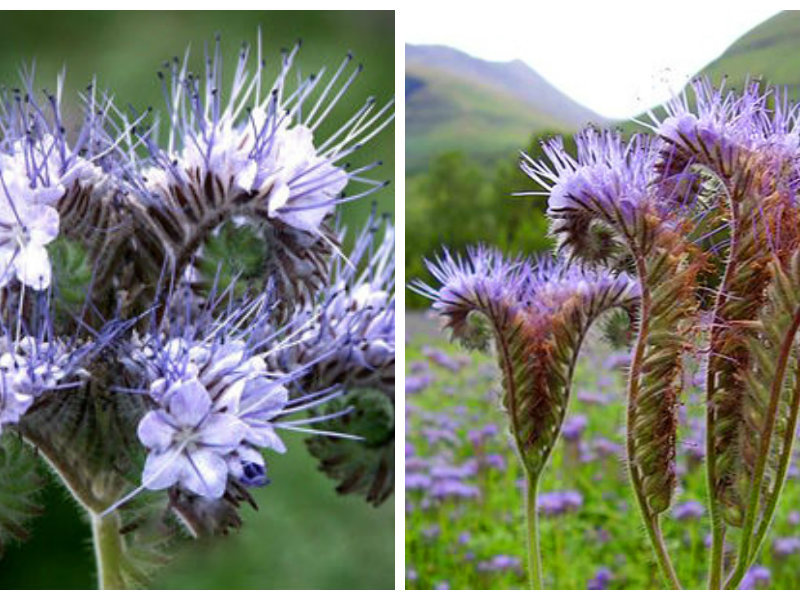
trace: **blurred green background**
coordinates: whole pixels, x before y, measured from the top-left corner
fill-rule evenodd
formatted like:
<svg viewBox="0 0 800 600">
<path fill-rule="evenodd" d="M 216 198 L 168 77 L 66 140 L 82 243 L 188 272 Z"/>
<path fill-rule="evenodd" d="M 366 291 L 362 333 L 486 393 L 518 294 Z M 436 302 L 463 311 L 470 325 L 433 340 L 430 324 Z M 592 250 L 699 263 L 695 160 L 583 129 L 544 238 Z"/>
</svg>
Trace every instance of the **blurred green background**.
<svg viewBox="0 0 800 600">
<path fill-rule="evenodd" d="M 297 63 L 307 75 L 323 66 L 335 67 L 349 49 L 366 68 L 331 119 L 332 126 L 373 94 L 381 104 L 394 96 L 394 13 L 390 11 L 360 12 L 78 12 L 4 12 L 0 21 L 0 82 L 11 88 L 18 85 L 18 68 L 36 59 L 38 88 L 54 89 L 56 72 L 67 66 L 66 104 L 76 103 L 76 93 L 97 73 L 99 86 L 113 91 L 117 104 L 142 110 L 150 105 L 157 109 L 164 103 L 156 73 L 164 60 L 183 54 L 188 43 L 194 50 L 193 66 L 201 66 L 203 42 L 212 43 L 214 34 L 220 32 L 228 76 L 242 41 L 255 43 L 257 28 L 261 28 L 266 59 L 277 65 L 280 49 L 304 39 Z M 194 544 L 178 553 L 174 561 L 161 572 L 154 585 L 159 588 L 394 588 L 394 498 L 376 510 L 359 498 L 341 497 L 334 492 L 334 483 L 319 472 L 299 437 L 287 436 L 288 454 L 267 456 L 271 485 L 254 492 L 261 510 L 243 509 L 243 530 L 224 539 Z M 0 588 L 90 588 L 96 585 L 89 529 L 76 505 L 54 482 L 42 493 L 47 512 L 32 522 L 32 539 L 24 545 L 12 545 L 0 563 Z M 351 160 L 356 165 L 380 158 L 385 164 L 373 172 L 375 179 L 392 179 L 394 171 L 394 129 L 392 125 Z M 343 208 L 343 221 L 354 229 L 360 227 L 371 207 L 369 199 Z M 372 197 L 381 211 L 393 213 L 395 189 L 391 186 Z"/>
</svg>

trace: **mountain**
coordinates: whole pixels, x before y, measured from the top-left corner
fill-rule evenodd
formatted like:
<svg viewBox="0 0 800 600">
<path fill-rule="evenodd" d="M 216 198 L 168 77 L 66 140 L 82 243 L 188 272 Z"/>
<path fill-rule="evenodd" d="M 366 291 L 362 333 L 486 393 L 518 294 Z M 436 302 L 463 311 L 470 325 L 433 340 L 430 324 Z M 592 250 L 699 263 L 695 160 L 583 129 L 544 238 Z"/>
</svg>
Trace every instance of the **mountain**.
<svg viewBox="0 0 800 600">
<path fill-rule="evenodd" d="M 703 69 L 702 74 L 710 76 L 715 83 L 719 82 L 726 74 L 731 84 L 740 86 L 748 76 L 760 76 L 769 83 L 788 87 L 794 99 L 797 100 L 800 89 L 800 11 L 783 11 L 757 26 L 736 41 L 717 59 Z"/>
<path fill-rule="evenodd" d="M 406 45 L 406 170 L 410 173 L 423 169 L 431 157 L 444 151 L 461 150 L 478 159 L 491 159 L 502 153 L 525 146 L 534 132 L 573 131 L 589 123 L 603 123 L 602 118 L 563 94 L 521 61 L 492 62 L 479 59 L 449 47 Z"/>
</svg>

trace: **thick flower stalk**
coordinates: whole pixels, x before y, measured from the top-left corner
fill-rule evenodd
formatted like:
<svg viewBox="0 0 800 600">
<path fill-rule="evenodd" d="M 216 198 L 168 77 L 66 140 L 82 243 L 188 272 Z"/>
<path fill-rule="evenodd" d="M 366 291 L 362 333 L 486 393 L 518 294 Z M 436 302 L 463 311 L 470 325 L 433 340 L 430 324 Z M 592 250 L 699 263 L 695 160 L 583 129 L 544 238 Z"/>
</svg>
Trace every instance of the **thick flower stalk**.
<svg viewBox="0 0 800 600">
<path fill-rule="evenodd" d="M 166 549 L 182 538 L 219 534 L 242 525 L 242 503 L 256 505 L 251 489 L 269 484 L 267 460 L 286 451 L 284 432 L 311 436 L 309 447 L 317 457 L 315 438 L 346 443 L 353 464 L 330 466 L 342 492 L 358 491 L 377 504 L 392 492 L 394 352 L 393 230 L 387 224 L 384 242 L 373 247 L 374 224 L 358 240 L 350 262 L 344 259 L 335 225 L 337 205 L 360 198 L 386 185 L 364 175 L 380 161 L 353 168 L 345 161 L 392 121 L 391 101 L 379 109 L 372 98 L 336 124 L 342 100 L 361 70 L 349 56 L 328 76 L 324 69 L 303 80 L 296 75 L 297 46 L 272 65 L 262 57 L 260 38 L 256 52 L 242 48 L 229 88 L 224 90 L 219 39 L 201 77 L 188 72 L 189 57 L 169 63 L 162 80 L 167 108 L 164 118 L 149 110 L 125 116 L 93 82 L 81 96 L 82 120 L 62 117 L 63 76 L 54 94 L 35 94 L 32 74 L 24 76 L 22 89 L 3 95 L 0 105 L 0 431 L 0 473 L 19 474 L 17 485 L 0 478 L 0 540 L 24 536 L 23 516 L 35 512 L 33 500 L 16 496 L 36 489 L 35 464 L 42 457 L 90 518 L 101 588 L 147 586 L 152 571 L 167 559 Z M 35 452 L 5 442 L 12 436 L 22 438 Z M 240 256 L 231 256 L 227 244 L 235 237 Z M 369 426 L 348 426 L 349 419 Z"/>
<path fill-rule="evenodd" d="M 589 264 L 614 264 L 631 269 L 638 279 L 642 296 L 638 316 L 638 332 L 632 355 L 628 392 L 628 459 L 631 478 L 645 524 L 665 576 L 674 587 L 679 585 L 660 533 L 659 515 L 670 507 L 675 486 L 675 457 L 678 395 L 680 391 L 682 356 L 696 309 L 695 289 L 698 272 L 703 268 L 702 255 L 685 238 L 691 228 L 680 196 L 688 186 L 684 170 L 660 174 L 656 168 L 664 154 L 658 144 L 642 136 L 635 136 L 626 144 L 619 135 L 589 129 L 577 136 L 577 158 L 568 155 L 559 139 L 545 144 L 546 161 L 536 162 L 523 155 L 522 169 L 548 191 L 548 213 L 553 223 L 551 232 L 570 259 Z"/>
<path fill-rule="evenodd" d="M 507 260 L 498 252 L 479 247 L 470 251 L 464 259 L 446 253 L 436 262 L 429 263 L 429 268 L 441 287 L 417 284 L 416 289 L 434 301 L 433 307 L 444 319 L 453 336 L 470 347 L 485 347 L 489 339 L 493 342 L 498 359 L 504 391 L 503 406 L 508 414 L 512 436 L 528 477 L 528 514 L 531 585 L 542 587 L 541 562 L 539 556 L 536 517 L 536 494 L 539 478 L 558 437 L 566 413 L 572 375 L 582 341 L 592 322 L 604 312 L 616 308 L 633 311 L 639 299 L 639 288 L 627 275 L 562 266 L 549 261 L 533 262 L 520 258 Z"/>
<path fill-rule="evenodd" d="M 742 94 L 712 88 L 707 81 L 696 81 L 693 86 L 696 109 L 691 109 L 685 94 L 668 105 L 665 119 L 654 118 L 656 132 L 665 142 L 663 172 L 679 166 L 715 179 L 722 191 L 701 200 L 707 202 L 711 223 L 727 228 L 727 255 L 712 312 L 706 383 L 707 407 L 707 461 L 713 531 L 711 587 L 718 588 L 721 584 L 725 525 L 744 528 L 740 560 L 747 561 L 747 546 L 755 510 L 750 499 L 762 484 L 763 475 L 758 466 L 769 447 L 776 408 L 764 398 L 763 388 L 771 381 L 781 341 L 765 340 L 762 332 L 747 325 L 758 319 L 775 273 L 774 261 L 786 261 L 796 245 L 798 215 L 796 205 L 798 135 L 795 109 L 779 91 L 765 91 L 757 84 L 748 84 Z M 743 375 L 753 369 L 762 371 L 756 375 Z M 765 356 L 764 344 L 774 352 Z"/>
</svg>

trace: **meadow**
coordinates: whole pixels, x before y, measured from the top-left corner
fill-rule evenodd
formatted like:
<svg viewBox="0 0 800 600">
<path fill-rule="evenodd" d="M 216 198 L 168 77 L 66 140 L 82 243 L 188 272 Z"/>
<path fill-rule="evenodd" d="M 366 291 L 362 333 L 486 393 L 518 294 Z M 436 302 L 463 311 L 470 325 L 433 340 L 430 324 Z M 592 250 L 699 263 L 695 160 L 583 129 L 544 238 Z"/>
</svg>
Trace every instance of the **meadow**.
<svg viewBox="0 0 800 600">
<path fill-rule="evenodd" d="M 420 313 L 407 314 L 406 365 L 406 589 L 523 589 L 527 588 L 525 521 L 523 513 L 523 472 L 516 458 L 499 401 L 496 367 L 493 358 L 452 345 L 439 331 L 437 321 Z M 585 345 L 575 375 L 570 406 L 559 442 L 544 473 L 539 501 L 542 555 L 546 589 L 659 589 L 663 586 L 628 483 L 624 457 L 624 383 L 628 352 L 612 350 L 594 330 Z M 706 488 L 704 466 L 705 430 L 703 394 L 697 365 L 688 365 L 683 389 L 678 446 L 678 488 L 669 518 L 663 519 L 664 535 L 685 588 L 701 588 L 706 585 L 710 522 L 705 506 Z M 800 585 L 800 465 L 797 450 L 770 536 L 741 586 L 753 589 L 797 589 Z"/>
</svg>

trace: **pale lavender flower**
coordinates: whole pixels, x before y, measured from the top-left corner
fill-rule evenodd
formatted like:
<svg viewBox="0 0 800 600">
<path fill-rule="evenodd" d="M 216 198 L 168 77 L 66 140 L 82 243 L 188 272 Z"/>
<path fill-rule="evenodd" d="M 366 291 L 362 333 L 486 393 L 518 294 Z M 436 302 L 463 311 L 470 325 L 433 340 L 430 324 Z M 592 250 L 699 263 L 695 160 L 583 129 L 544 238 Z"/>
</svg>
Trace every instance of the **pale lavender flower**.
<svg viewBox="0 0 800 600">
<path fill-rule="evenodd" d="M 607 589 L 608 585 L 613 578 L 613 573 L 606 567 L 601 567 L 596 572 L 593 578 L 587 582 L 587 590 L 603 590 Z"/>
<path fill-rule="evenodd" d="M 261 213 L 270 221 L 318 236 L 322 222 L 339 203 L 360 197 L 383 186 L 384 182 L 367 180 L 362 174 L 381 163 L 374 163 L 348 172 L 339 164 L 392 121 L 391 102 L 376 110 L 376 102 L 371 98 L 347 121 L 326 139 L 319 139 L 319 128 L 361 71 L 361 67 L 351 68 L 352 57 L 348 56 L 332 74 L 326 77 L 325 69 L 302 80 L 296 77 L 294 63 L 300 44 L 282 56 L 280 73 L 270 89 L 264 90 L 267 81 L 259 40 L 257 56 L 253 57 L 248 46 L 242 48 L 226 102 L 222 101 L 220 90 L 222 84 L 220 47 L 218 39 L 213 57 L 207 61 L 205 77 L 192 77 L 188 71 L 188 53 L 183 63 L 173 62 L 170 66 L 169 80 L 161 74 L 167 96 L 169 133 L 166 148 L 162 150 L 150 136 L 142 136 L 141 142 L 151 153 L 151 167 L 144 172 L 148 191 L 162 198 L 172 198 L 175 189 L 201 189 L 207 177 L 236 193 L 246 194 L 256 199 L 246 210 Z M 350 180 L 368 185 L 367 191 L 342 199 L 341 194 Z"/>
<path fill-rule="evenodd" d="M 782 558 L 800 552 L 800 538 L 796 537 L 785 537 L 774 540 L 773 545 L 773 552 L 777 557 Z"/>
<path fill-rule="evenodd" d="M 562 427 L 562 435 L 564 439 L 570 442 L 578 441 L 586 428 L 588 421 L 587 416 L 580 414 L 571 417 L 565 421 Z"/>
<path fill-rule="evenodd" d="M 771 578 L 771 571 L 766 567 L 759 565 L 753 565 L 747 572 L 743 578 L 739 586 L 739 590 L 744 590 L 761 589 L 769 585 Z"/>
<path fill-rule="evenodd" d="M 675 506 L 673 510 L 673 514 L 677 521 L 699 520 L 705 513 L 705 509 L 702 503 L 695 501 L 686 501 Z"/>
<path fill-rule="evenodd" d="M 580 509 L 583 503 L 583 497 L 579 492 L 571 490 L 557 491 L 544 493 L 539 496 L 538 501 L 538 511 L 547 516 L 557 516 Z"/>
</svg>

